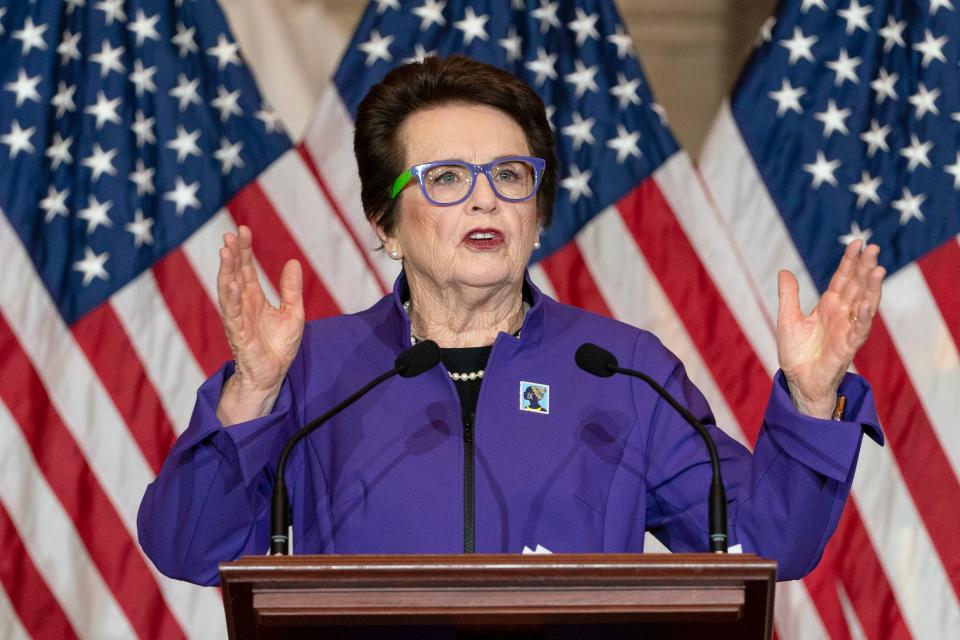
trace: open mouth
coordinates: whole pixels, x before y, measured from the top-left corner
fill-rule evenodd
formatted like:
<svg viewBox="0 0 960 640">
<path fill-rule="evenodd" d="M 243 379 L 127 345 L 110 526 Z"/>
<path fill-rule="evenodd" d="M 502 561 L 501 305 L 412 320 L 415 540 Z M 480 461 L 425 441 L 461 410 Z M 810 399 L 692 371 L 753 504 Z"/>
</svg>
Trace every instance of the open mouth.
<svg viewBox="0 0 960 640">
<path fill-rule="evenodd" d="M 475 250 L 488 251 L 496 248 L 503 244 L 504 240 L 503 234 L 499 230 L 493 229 L 473 229 L 464 236 L 463 241 L 466 246 Z"/>
</svg>

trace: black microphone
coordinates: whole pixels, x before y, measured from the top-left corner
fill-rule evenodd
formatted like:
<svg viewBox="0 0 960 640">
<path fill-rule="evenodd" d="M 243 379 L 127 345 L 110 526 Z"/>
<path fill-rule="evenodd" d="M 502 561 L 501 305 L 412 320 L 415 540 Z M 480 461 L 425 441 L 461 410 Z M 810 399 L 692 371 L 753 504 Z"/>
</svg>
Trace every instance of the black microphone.
<svg viewBox="0 0 960 640">
<path fill-rule="evenodd" d="M 277 467 L 277 474 L 271 500 L 271 555 L 289 555 L 289 527 L 291 523 L 284 475 L 287 458 L 296 444 L 328 420 L 358 400 L 376 386 L 395 375 L 408 378 L 417 376 L 436 366 L 440 360 L 440 352 L 437 344 L 430 339 L 418 343 L 401 353 L 395 360 L 394 368 L 380 375 L 322 415 L 306 424 L 289 439 L 281 453 Z"/>
<path fill-rule="evenodd" d="M 578 366 L 585 371 L 599 377 L 609 377 L 617 372 L 641 379 L 649 385 L 689 423 L 704 440 L 710 457 L 712 468 L 712 479 L 708 498 L 710 535 L 709 546 L 714 553 L 727 553 L 727 518 L 725 489 L 722 480 L 718 454 L 712 437 L 702 423 L 659 384 L 645 373 L 619 367 L 616 357 L 608 351 L 592 343 L 585 343 L 576 350 L 575 359 Z"/>
</svg>

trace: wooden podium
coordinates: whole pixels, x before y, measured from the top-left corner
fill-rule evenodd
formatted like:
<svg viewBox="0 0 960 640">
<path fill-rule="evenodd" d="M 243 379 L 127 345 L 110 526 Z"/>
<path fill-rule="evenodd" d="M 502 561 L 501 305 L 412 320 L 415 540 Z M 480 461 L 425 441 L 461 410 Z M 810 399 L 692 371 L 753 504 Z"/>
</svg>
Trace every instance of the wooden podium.
<svg viewBox="0 0 960 640">
<path fill-rule="evenodd" d="M 556 554 L 548 555 L 358 555 L 247 557 L 219 566 L 229 635 L 232 639 L 319 638 L 659 638 L 771 638 L 776 564 L 751 555 L 677 554 Z"/>
</svg>

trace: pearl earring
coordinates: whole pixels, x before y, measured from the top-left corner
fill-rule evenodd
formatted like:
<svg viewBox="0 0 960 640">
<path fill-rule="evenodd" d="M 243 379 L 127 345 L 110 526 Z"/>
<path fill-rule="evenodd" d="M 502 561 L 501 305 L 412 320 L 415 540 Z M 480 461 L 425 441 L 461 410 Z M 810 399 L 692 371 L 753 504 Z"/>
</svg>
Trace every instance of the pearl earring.
<svg viewBox="0 0 960 640">
<path fill-rule="evenodd" d="M 398 251 L 394 250 L 391 250 L 389 254 L 391 258 L 395 260 L 399 260 L 400 259 L 400 255 Z"/>
<path fill-rule="evenodd" d="M 533 246 L 534 250 L 537 250 L 541 248 L 541 244 L 538 238 L 534 243 Z"/>
</svg>

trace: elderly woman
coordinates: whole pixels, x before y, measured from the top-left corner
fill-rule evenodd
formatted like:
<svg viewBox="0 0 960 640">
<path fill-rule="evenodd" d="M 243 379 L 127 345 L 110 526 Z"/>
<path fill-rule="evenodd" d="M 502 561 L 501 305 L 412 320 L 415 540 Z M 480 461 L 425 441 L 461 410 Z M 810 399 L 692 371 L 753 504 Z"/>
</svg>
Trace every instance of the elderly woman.
<svg viewBox="0 0 960 640">
<path fill-rule="evenodd" d="M 536 289 L 524 272 L 541 229 L 549 224 L 556 182 L 554 142 L 541 101 L 529 87 L 508 73 L 459 56 L 399 67 L 372 89 L 357 111 L 355 142 L 364 209 L 390 257 L 404 264 L 392 293 L 361 313 L 304 323 L 301 266 L 291 260 L 281 273 L 279 309 L 267 303 L 254 272 L 251 231 L 244 227 L 224 238 L 218 284 L 225 329 L 235 358 L 201 387 L 192 420 L 143 498 L 138 523 L 142 546 L 164 574 L 204 584 L 217 583 L 217 563 L 268 549 L 270 492 L 281 447 L 297 429 L 391 366 L 398 353 L 420 340 L 435 340 L 442 350 L 442 364 L 415 378 L 392 378 L 297 446 L 286 469 L 297 552 L 312 553 L 520 552 L 526 547 L 562 552 L 642 551 L 646 529 L 675 551 L 705 550 L 710 467 L 704 445 L 691 428 L 646 385 L 629 377 L 595 378 L 575 367 L 574 352 L 585 341 L 598 340 L 628 366 L 649 373 L 708 424 L 720 452 L 729 502 L 730 544 L 779 561 L 781 579 L 797 578 L 815 566 L 847 500 L 863 430 L 881 439 L 868 385 L 845 371 L 867 335 L 879 301 L 883 269 L 877 266 L 877 248 L 850 244 L 828 290 L 810 315 L 800 313 L 796 278 L 781 272 L 777 341 L 780 366 L 753 455 L 714 426 L 705 399 L 689 381 L 680 362 L 649 332 L 555 302 Z M 844 416 L 831 420 L 839 394 L 848 399 Z"/>
</svg>

